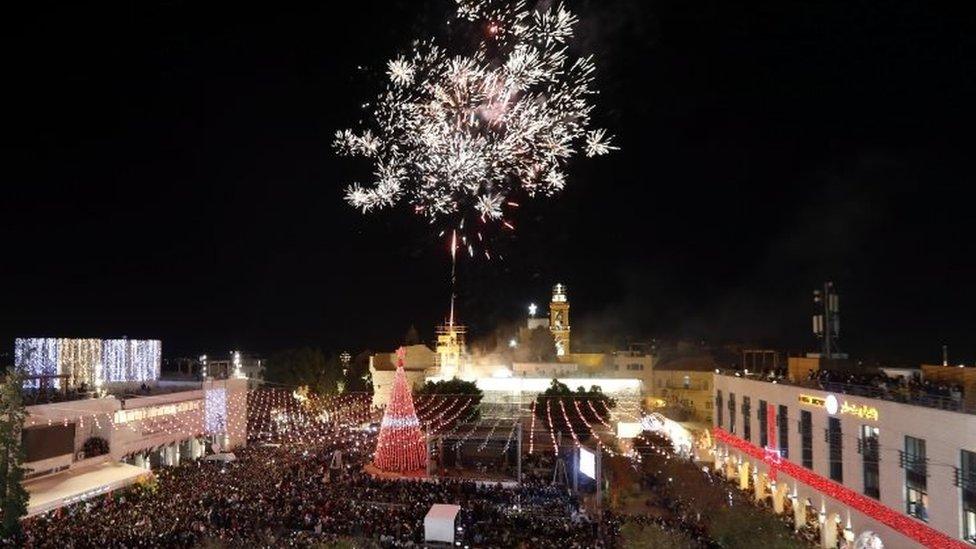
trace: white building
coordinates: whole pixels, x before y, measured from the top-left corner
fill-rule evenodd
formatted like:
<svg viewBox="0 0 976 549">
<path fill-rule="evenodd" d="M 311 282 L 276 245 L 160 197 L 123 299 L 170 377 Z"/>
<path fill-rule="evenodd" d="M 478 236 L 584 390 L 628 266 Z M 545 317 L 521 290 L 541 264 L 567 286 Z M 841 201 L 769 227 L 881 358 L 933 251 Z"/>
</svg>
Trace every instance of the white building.
<svg viewBox="0 0 976 549">
<path fill-rule="evenodd" d="M 836 547 L 839 542 L 860 543 L 859 547 L 920 547 L 965 547 L 976 542 L 976 415 L 739 377 L 714 375 L 715 468 L 738 480 L 740 488 L 754 490 L 757 499 L 771 497 L 776 512 L 785 512 L 788 505 L 802 522 L 814 514 L 821 525 L 822 547 Z"/>
<path fill-rule="evenodd" d="M 158 382 L 149 394 L 109 396 L 27 406 L 28 415 L 24 428 L 25 464 L 29 474 L 24 486 L 30 494 L 28 514 L 40 513 L 125 486 L 147 475 L 151 469 L 161 466 L 174 466 L 187 459 L 196 459 L 210 453 L 226 451 L 247 444 L 247 380 L 229 379 L 190 384 Z"/>
<path fill-rule="evenodd" d="M 370 356 L 369 366 L 373 387 L 373 406 L 384 406 L 388 403 L 396 371 L 398 358 L 396 352 L 390 353 L 380 353 Z M 426 376 L 435 370 L 438 358 L 436 353 L 423 344 L 403 346 L 403 365 L 406 378 L 410 386 L 419 386 L 424 384 Z"/>
</svg>

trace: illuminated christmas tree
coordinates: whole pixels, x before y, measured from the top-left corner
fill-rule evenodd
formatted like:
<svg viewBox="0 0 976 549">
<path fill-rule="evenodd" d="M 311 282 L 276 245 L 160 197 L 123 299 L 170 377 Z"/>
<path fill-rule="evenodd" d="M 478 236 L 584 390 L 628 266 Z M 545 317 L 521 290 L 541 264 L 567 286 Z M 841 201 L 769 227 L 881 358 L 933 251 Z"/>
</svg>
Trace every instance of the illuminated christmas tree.
<svg viewBox="0 0 976 549">
<path fill-rule="evenodd" d="M 374 465 L 381 470 L 391 472 L 409 472 L 425 470 L 427 457 L 425 437 L 421 430 L 412 399 L 411 389 L 406 379 L 403 367 L 403 348 L 397 351 L 397 366 L 390 399 L 381 424 L 374 461 Z"/>
</svg>

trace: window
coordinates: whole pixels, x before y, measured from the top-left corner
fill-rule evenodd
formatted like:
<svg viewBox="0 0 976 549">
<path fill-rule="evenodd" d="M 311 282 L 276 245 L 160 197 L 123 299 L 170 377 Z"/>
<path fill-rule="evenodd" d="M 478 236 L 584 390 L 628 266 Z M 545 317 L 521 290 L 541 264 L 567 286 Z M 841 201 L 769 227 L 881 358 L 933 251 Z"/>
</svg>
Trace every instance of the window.
<svg viewBox="0 0 976 549">
<path fill-rule="evenodd" d="M 923 521 L 928 521 L 928 512 L 929 504 L 927 492 L 927 469 L 926 446 L 925 440 L 909 436 L 905 436 L 905 449 L 901 456 L 901 466 L 905 469 L 906 513 Z"/>
<path fill-rule="evenodd" d="M 724 419 L 723 398 L 721 390 L 716 390 L 715 403 L 715 409 L 717 413 L 717 425 L 720 427 L 724 427 Z"/>
<path fill-rule="evenodd" d="M 777 420 L 778 433 L 779 453 L 781 457 L 788 458 L 788 438 L 789 434 L 787 418 L 788 420 L 788 407 L 784 405 L 779 405 Z"/>
<path fill-rule="evenodd" d="M 810 411 L 802 410 L 801 417 L 799 426 L 799 430 L 801 434 L 802 460 L 802 465 L 809 469 L 813 469 L 813 456 L 812 433 L 812 415 Z"/>
<path fill-rule="evenodd" d="M 957 473 L 957 484 L 961 487 L 962 497 L 963 529 L 963 537 L 966 541 L 976 544 L 976 452 L 962 450 L 960 468 Z"/>
<path fill-rule="evenodd" d="M 707 401 L 706 400 L 705 405 L 706 410 L 711 410 L 713 406 L 712 402 L 711 401 Z"/>
<path fill-rule="evenodd" d="M 750 418 L 751 406 L 750 397 L 744 396 L 742 400 L 742 408 L 741 406 L 743 423 L 743 436 L 746 441 L 751 441 L 751 425 Z"/>
<path fill-rule="evenodd" d="M 689 389 L 691 385 L 690 378 L 690 376 L 686 375 L 684 376 L 683 377 L 683 386 L 685 389 Z"/>
<path fill-rule="evenodd" d="M 768 444 L 768 419 L 767 415 L 768 411 L 767 403 L 763 400 L 759 400 L 758 416 L 759 438 L 759 446 L 764 449 Z"/>
<path fill-rule="evenodd" d="M 843 483 L 843 457 L 841 419 L 830 417 L 828 421 L 827 438 L 828 448 L 829 470 L 830 478 L 839 483 Z"/>
<path fill-rule="evenodd" d="M 637 363 L 631 363 L 627 365 L 627 369 L 633 371 L 641 371 L 645 368 L 643 368 L 643 364 Z"/>
<path fill-rule="evenodd" d="M 736 416 L 735 393 L 729 393 L 729 399 L 728 403 L 729 411 L 729 420 L 730 418 L 729 427 L 729 432 L 735 434 L 736 432 Z"/>
<path fill-rule="evenodd" d="M 880 499 L 880 488 L 879 465 L 880 456 L 879 439 L 879 428 L 868 425 L 862 425 L 859 443 L 859 450 L 862 455 L 863 463 L 864 494 L 876 499 Z"/>
</svg>

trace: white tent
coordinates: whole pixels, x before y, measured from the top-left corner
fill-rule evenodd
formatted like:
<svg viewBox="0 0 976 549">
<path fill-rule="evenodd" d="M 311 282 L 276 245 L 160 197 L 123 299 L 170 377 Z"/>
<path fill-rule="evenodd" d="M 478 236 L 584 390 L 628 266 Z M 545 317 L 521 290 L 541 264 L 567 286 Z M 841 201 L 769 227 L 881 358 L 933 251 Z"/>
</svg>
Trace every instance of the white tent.
<svg viewBox="0 0 976 549">
<path fill-rule="evenodd" d="M 425 535 L 425 540 L 428 541 L 448 543 L 453 545 L 455 537 L 455 524 L 456 518 L 460 510 L 460 506 L 445 504 L 433 504 L 424 519 Z"/>
<path fill-rule="evenodd" d="M 29 503 L 27 512 L 29 516 L 49 511 L 65 505 L 98 496 L 134 483 L 143 478 L 152 476 L 151 472 L 143 468 L 121 463 L 107 461 L 94 465 L 77 467 L 49 476 L 24 482 L 24 488 L 29 492 Z"/>
</svg>

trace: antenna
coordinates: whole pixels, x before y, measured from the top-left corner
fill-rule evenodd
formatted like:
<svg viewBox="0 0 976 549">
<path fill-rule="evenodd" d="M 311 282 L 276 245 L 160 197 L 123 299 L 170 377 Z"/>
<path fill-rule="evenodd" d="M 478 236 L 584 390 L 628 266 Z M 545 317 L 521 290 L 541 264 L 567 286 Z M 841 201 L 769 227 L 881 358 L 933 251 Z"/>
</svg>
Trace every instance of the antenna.
<svg viewBox="0 0 976 549">
<path fill-rule="evenodd" d="M 813 290 L 813 297 L 815 311 L 812 320 L 813 333 L 821 340 L 823 358 L 828 359 L 835 358 L 839 353 L 838 342 L 840 331 L 839 297 L 832 282 L 828 281 L 824 283 L 822 290 Z"/>
</svg>

